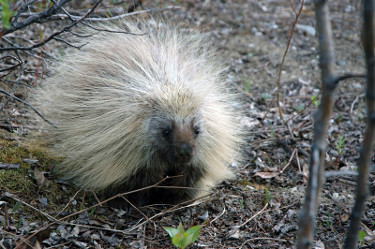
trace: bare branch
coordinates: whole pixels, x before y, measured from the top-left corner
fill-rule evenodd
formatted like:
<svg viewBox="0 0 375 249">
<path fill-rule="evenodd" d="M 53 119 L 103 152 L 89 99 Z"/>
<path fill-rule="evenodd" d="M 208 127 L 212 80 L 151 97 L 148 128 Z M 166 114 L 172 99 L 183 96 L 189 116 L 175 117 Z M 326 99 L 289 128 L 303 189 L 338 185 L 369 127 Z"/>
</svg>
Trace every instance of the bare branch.
<svg viewBox="0 0 375 249">
<path fill-rule="evenodd" d="M 295 20 L 293 22 L 289 38 L 288 39 L 287 47 L 286 48 L 283 55 L 281 64 L 279 69 L 277 83 L 278 86 L 276 94 L 277 101 L 276 101 L 278 108 L 280 116 L 280 117 L 283 121 L 288 127 L 289 131 L 290 130 L 288 125 L 284 118 L 280 104 L 280 100 L 281 80 L 281 76 L 287 54 L 290 46 L 294 31 L 296 25 L 303 8 L 304 4 L 304 0 L 302 0 L 300 7 L 298 12 L 295 12 L 294 6 L 291 2 L 291 5 L 293 10 L 296 14 Z M 293 136 L 292 132 L 290 132 L 291 134 L 291 136 Z"/>
<path fill-rule="evenodd" d="M 37 110 L 31 105 L 25 101 L 9 93 L 2 89 L 0 89 L 0 92 L 18 101 L 22 103 L 30 108 L 45 121 L 49 124 L 55 127 L 57 127 L 54 124 L 47 119 Z"/>
<path fill-rule="evenodd" d="M 142 10 L 129 13 L 120 14 L 110 17 L 89 17 L 84 20 L 88 21 L 93 22 L 99 21 L 97 22 L 107 21 L 111 21 L 120 19 L 131 16 L 148 13 L 161 12 L 169 10 L 181 9 L 181 7 L 177 6 L 167 6 L 163 8 L 158 8 L 152 9 Z M 65 14 L 60 13 L 52 15 L 48 20 L 61 20 L 67 18 L 68 18 L 73 21 L 81 18 L 81 16 L 77 15 L 73 15 L 69 13 L 63 8 L 62 9 Z M 29 17 L 33 15 L 34 14 L 29 14 L 25 13 L 20 15 L 22 17 Z M 96 12 L 96 16 L 97 15 L 101 16 L 101 14 Z"/>
<path fill-rule="evenodd" d="M 48 9 L 39 13 L 34 14 L 24 20 L 20 22 L 17 22 L 19 14 L 16 15 L 15 20 L 16 21 L 11 22 L 11 28 L 6 30 L 0 30 L 0 37 L 7 34 L 23 28 L 33 23 L 42 23 L 48 20 L 49 17 L 59 12 L 62 7 L 63 6 L 73 0 L 60 0 L 55 4 L 53 5 Z M 26 9 L 28 5 L 32 4 L 35 1 L 32 1 L 25 4 L 25 5 L 21 7 L 20 12 L 22 11 L 22 12 Z"/>
<path fill-rule="evenodd" d="M 77 25 L 77 24 L 81 22 L 91 14 L 103 0 L 98 0 L 95 4 L 90 10 L 85 13 L 87 14 L 84 15 L 79 19 L 73 22 L 69 25 L 65 27 L 61 30 L 54 33 L 47 38 L 40 42 L 33 45 L 29 47 L 10 47 L 0 48 L 0 51 L 22 50 L 31 50 L 44 45 L 48 42 L 56 37 L 61 34 L 68 31 L 73 27 Z M 66 1 L 72 1 L 70 0 L 62 0 L 59 2 Z M 8 29 L 6 32 L 7 33 Z"/>
<path fill-rule="evenodd" d="M 22 6 L 20 8 L 15 16 L 14 15 L 13 22 L 16 22 L 17 24 L 18 19 L 21 15 L 23 12 L 27 10 L 29 6 L 36 2 L 38 0 L 34 0 L 30 1 L 26 3 Z"/>
<path fill-rule="evenodd" d="M 21 65 L 22 63 L 19 59 L 11 55 L 6 55 L 2 57 L 1 56 L 0 60 L 3 60 L 7 58 L 11 58 L 17 61 L 19 63 L 14 65 L 13 65 L 9 67 L 2 69 L 0 69 L 0 72 L 9 71 L 10 71 L 17 67 Z M 0 77 L 1 79 L 3 76 Z"/>
<path fill-rule="evenodd" d="M 299 230 L 297 238 L 297 248 L 302 249 L 312 248 L 313 244 L 313 237 L 314 233 L 316 212 L 318 205 L 318 200 L 323 181 L 324 161 L 327 142 L 326 142 L 328 122 L 331 116 L 333 101 L 333 92 L 337 84 L 334 84 L 337 78 L 334 72 L 334 65 L 335 61 L 334 48 L 331 26 L 330 22 L 328 5 L 326 0 L 315 0 L 315 12 L 316 18 L 320 52 L 320 63 L 322 83 L 322 100 L 315 118 L 314 137 L 311 149 L 311 155 L 309 169 L 310 174 L 306 191 L 304 204 L 299 216 Z"/>
<path fill-rule="evenodd" d="M 366 78 L 366 75 L 364 74 L 343 74 L 345 75 L 336 76 L 332 81 L 333 87 L 336 88 L 339 82 L 347 79 L 354 78 Z"/>
<path fill-rule="evenodd" d="M 374 23 L 375 19 L 375 0 L 367 0 L 363 2 L 363 18 L 362 41 L 364 47 L 367 70 L 367 95 L 366 93 L 367 100 L 368 114 L 367 129 L 364 135 L 363 148 L 362 147 L 359 163 L 359 173 L 357 181 L 356 200 L 354 207 L 351 214 L 351 220 L 349 229 L 347 232 L 344 247 L 344 249 L 351 249 L 356 247 L 361 219 L 365 204 L 366 199 L 369 193 L 368 187 L 369 165 L 373 152 L 373 147 L 375 136 L 375 53 L 374 49 L 375 35 L 374 29 L 375 27 Z"/>
</svg>

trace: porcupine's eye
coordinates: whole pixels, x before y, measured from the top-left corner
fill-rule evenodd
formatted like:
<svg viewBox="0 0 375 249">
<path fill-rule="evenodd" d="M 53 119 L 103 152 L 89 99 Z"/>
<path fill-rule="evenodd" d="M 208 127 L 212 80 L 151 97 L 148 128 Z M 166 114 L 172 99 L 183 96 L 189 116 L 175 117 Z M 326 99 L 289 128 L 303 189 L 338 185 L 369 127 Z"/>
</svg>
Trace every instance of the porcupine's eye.
<svg viewBox="0 0 375 249">
<path fill-rule="evenodd" d="M 169 128 L 164 128 L 162 131 L 162 136 L 166 139 L 170 138 L 171 134 L 172 134 L 172 130 Z"/>
<path fill-rule="evenodd" d="M 200 132 L 200 130 L 198 126 L 194 126 L 193 128 L 193 132 L 196 138 L 199 134 Z"/>
</svg>

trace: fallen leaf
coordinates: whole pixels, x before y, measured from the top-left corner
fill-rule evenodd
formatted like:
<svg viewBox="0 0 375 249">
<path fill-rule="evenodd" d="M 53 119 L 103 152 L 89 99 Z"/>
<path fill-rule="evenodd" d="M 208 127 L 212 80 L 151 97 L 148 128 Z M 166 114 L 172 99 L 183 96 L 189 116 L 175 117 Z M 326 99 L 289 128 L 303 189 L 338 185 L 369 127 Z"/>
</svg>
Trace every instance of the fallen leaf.
<svg viewBox="0 0 375 249">
<path fill-rule="evenodd" d="M 278 171 L 273 171 L 275 172 L 259 172 L 255 173 L 254 177 L 255 176 L 258 176 L 264 179 L 267 179 L 272 178 L 277 176 L 282 172 Z"/>
</svg>

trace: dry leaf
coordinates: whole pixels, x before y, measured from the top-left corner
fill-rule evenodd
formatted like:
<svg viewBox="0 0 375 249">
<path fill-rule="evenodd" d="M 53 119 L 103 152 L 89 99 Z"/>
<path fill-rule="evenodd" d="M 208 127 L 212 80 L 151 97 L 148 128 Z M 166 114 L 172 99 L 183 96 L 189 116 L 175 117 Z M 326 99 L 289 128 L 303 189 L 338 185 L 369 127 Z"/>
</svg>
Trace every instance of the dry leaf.
<svg viewBox="0 0 375 249">
<path fill-rule="evenodd" d="M 46 186 L 46 188 L 49 184 L 49 180 L 46 178 L 45 177 L 42 171 L 38 171 L 40 170 L 36 167 L 34 169 L 34 176 L 37 182 L 39 190 L 40 189 L 41 189 Z"/>
<path fill-rule="evenodd" d="M 255 176 L 258 176 L 264 179 L 267 179 L 272 178 L 277 176 L 282 172 L 280 171 L 276 171 L 272 172 L 259 172 L 255 173 L 254 177 Z"/>
</svg>

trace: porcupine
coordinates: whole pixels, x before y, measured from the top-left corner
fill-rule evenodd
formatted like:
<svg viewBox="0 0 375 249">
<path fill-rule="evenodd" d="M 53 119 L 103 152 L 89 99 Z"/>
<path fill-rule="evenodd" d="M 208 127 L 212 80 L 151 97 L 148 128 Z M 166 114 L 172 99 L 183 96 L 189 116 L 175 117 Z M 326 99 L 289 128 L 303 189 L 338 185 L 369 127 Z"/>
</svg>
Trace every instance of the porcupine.
<svg viewBox="0 0 375 249">
<path fill-rule="evenodd" d="M 129 23 L 122 21 L 117 24 L 105 26 L 106 29 L 124 30 L 133 34 L 102 32 L 84 40 L 87 44 L 79 50 L 71 51 L 59 62 L 55 66 L 51 77 L 47 78 L 35 91 L 33 103 L 56 127 L 48 126 L 46 134 L 55 143 L 51 150 L 64 157 L 63 162 L 55 167 L 58 173 L 72 180 L 75 185 L 99 192 L 112 194 L 134 190 L 161 182 L 165 186 L 176 186 L 181 188 L 151 188 L 130 195 L 130 200 L 137 205 L 149 203 L 173 203 L 194 198 L 205 193 L 216 184 L 234 176 L 228 165 L 239 158 L 238 147 L 242 140 L 241 130 L 234 104 L 236 97 L 230 90 L 223 76 L 224 68 L 217 53 L 212 47 L 206 36 L 196 31 L 187 30 L 162 22 L 153 25 L 149 24 Z"/>
</svg>

